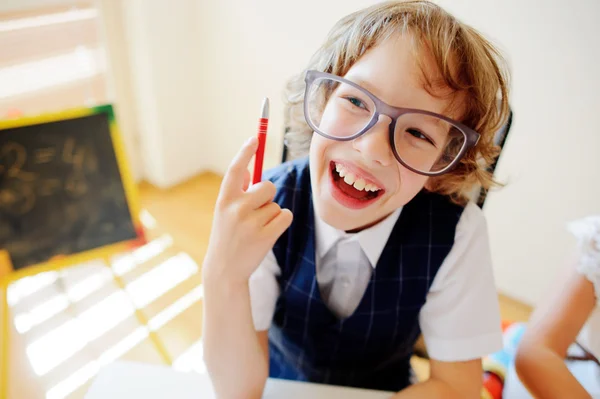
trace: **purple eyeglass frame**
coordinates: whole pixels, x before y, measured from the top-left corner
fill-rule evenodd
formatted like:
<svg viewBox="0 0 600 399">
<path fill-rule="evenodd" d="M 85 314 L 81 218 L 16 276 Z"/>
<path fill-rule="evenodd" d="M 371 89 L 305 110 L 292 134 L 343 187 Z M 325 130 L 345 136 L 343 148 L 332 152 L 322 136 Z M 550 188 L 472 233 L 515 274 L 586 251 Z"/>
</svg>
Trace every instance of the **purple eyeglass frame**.
<svg viewBox="0 0 600 399">
<path fill-rule="evenodd" d="M 375 106 L 374 114 L 368 124 L 357 133 L 352 136 L 346 137 L 337 137 L 328 135 L 320 130 L 313 124 L 309 115 L 308 102 L 304 100 L 304 115 L 306 121 L 313 131 L 326 138 L 337 141 L 351 141 L 361 136 L 372 128 L 378 122 L 380 114 L 390 117 L 392 121 L 389 126 L 389 143 L 394 155 L 398 162 L 408 169 L 419 174 L 429 176 L 438 176 L 446 173 L 456 167 L 467 151 L 472 148 L 478 143 L 480 136 L 476 131 L 461 123 L 445 116 L 425 110 L 394 107 L 382 101 L 366 89 L 355 83 L 346 79 L 333 74 L 315 70 L 310 70 L 306 72 L 305 80 L 306 86 L 304 99 L 306 99 L 309 94 L 310 89 L 315 80 L 325 78 L 349 85 L 361 91 L 371 99 Z M 442 170 L 434 172 L 425 172 L 417 170 L 404 162 L 399 155 L 395 147 L 394 129 L 398 118 L 406 114 L 421 114 L 436 117 L 445 121 L 457 128 L 465 137 L 465 141 L 461 149 L 455 159 Z"/>
</svg>

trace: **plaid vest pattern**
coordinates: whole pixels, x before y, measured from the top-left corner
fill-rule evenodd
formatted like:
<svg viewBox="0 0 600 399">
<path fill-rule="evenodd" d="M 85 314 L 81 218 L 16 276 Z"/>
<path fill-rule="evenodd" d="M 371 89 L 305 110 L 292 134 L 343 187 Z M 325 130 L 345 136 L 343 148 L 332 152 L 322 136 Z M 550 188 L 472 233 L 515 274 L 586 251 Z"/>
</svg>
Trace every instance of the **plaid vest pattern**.
<svg viewBox="0 0 600 399">
<path fill-rule="evenodd" d="M 415 342 L 420 333 L 418 317 L 436 273 L 453 246 L 456 227 L 464 208 L 450 202 L 447 197 L 423 191 L 405 205 L 389 237 L 384 237 L 386 244 L 369 282 L 363 298 L 354 313 L 347 318 L 339 319 L 330 311 L 322 300 L 316 278 L 314 217 L 308 160 L 304 158 L 285 163 L 265 173 L 265 177 L 277 186 L 276 203 L 292 211 L 294 219 L 291 225 L 272 248 L 282 272 L 278 279 L 280 291 L 269 336 L 270 377 L 382 390 L 399 391 L 410 384 L 410 360 Z"/>
</svg>

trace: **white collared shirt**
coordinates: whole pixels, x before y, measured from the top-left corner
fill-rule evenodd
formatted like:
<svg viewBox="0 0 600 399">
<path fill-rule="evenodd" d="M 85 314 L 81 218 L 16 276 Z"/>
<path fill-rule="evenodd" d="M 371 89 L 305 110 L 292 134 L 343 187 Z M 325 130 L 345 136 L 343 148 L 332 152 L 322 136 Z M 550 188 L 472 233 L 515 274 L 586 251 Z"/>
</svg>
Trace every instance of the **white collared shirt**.
<svg viewBox="0 0 600 399">
<path fill-rule="evenodd" d="M 486 222 L 481 210 L 475 203 L 469 203 L 464 210 L 456 229 L 454 245 L 439 270 L 428 293 L 426 302 L 420 312 L 419 321 L 429 356 L 440 361 L 463 361 L 482 357 L 502 349 L 502 339 L 499 307 L 493 274 Z M 399 209 L 377 224 L 358 233 L 349 234 L 331 227 L 315 216 L 315 253 L 317 280 L 323 300 L 334 313 L 341 316 L 348 316 L 354 311 L 364 294 L 374 267 L 377 263 L 392 230 L 402 210 Z M 281 272 L 274 254 L 271 250 L 249 281 L 253 320 L 257 331 L 267 330 L 270 326 L 280 292 L 277 279 Z"/>
<path fill-rule="evenodd" d="M 341 318 L 349 317 L 358 306 L 387 240 L 402 210 L 399 209 L 374 226 L 356 233 L 348 233 L 334 228 L 317 217 L 315 218 L 316 270 L 321 296 L 332 312 Z"/>
</svg>

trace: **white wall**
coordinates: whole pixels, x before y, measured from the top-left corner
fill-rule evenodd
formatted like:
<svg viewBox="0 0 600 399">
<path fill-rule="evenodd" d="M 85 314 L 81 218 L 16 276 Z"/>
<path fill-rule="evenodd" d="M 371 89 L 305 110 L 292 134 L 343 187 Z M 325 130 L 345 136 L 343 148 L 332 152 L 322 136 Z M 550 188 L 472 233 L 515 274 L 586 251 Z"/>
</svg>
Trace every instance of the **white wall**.
<svg viewBox="0 0 600 399">
<path fill-rule="evenodd" d="M 42 8 L 70 7 L 83 6 L 92 4 L 94 0 L 2 0 L 0 3 L 0 12 L 4 13 L 5 12 L 26 12 L 30 10 L 36 10 Z"/>
<path fill-rule="evenodd" d="M 99 0 L 95 3 L 100 11 L 100 20 L 98 29 L 102 37 L 103 43 L 103 49 L 107 55 L 107 82 L 108 96 L 114 104 L 116 117 L 126 152 L 127 158 L 134 180 L 139 182 L 143 176 L 143 169 L 140 147 L 139 119 L 136 110 L 136 104 L 131 80 L 132 72 L 129 55 L 130 50 L 125 39 L 126 31 L 123 8 L 121 0 Z"/>
<path fill-rule="evenodd" d="M 597 70 L 600 60 L 600 26 L 598 22 L 600 3 L 596 0 L 535 0 L 523 1 L 439 0 L 438 2 L 467 22 L 494 38 L 508 54 L 513 75 L 511 101 L 515 114 L 513 126 L 496 174 L 509 186 L 489 196 L 484 210 L 488 218 L 497 283 L 500 290 L 516 298 L 532 304 L 538 301 L 574 247 L 574 241 L 565 230 L 565 224 L 570 220 L 592 213 L 600 213 L 600 131 L 598 120 L 600 105 L 600 81 Z"/>
<path fill-rule="evenodd" d="M 201 109 L 203 130 L 210 139 L 210 146 L 204 153 L 210 152 L 210 168 L 222 174 L 246 137 L 256 134 L 262 97 L 269 96 L 271 104 L 271 114 L 265 158 L 265 169 L 280 163 L 283 140 L 283 89 L 288 78 L 302 71 L 311 56 L 325 38 L 327 33 L 339 18 L 357 9 L 375 3 L 367 0 L 329 1 L 307 0 L 300 2 L 269 0 L 224 0 L 216 2 L 202 2 L 199 19 L 202 23 L 201 36 L 205 38 L 212 36 L 203 54 L 202 67 L 202 86 L 204 94 L 201 99 L 203 105 Z"/>
<path fill-rule="evenodd" d="M 197 34 L 203 22 L 199 20 L 198 8 L 199 2 L 192 0 L 179 0 L 175 3 L 168 0 L 154 0 L 150 2 L 141 0 L 122 2 L 127 34 L 123 39 L 128 41 L 132 83 L 136 101 L 136 112 L 139 123 L 139 150 L 141 154 L 145 179 L 160 187 L 167 187 L 178 183 L 206 169 L 210 152 L 206 150 L 206 136 L 202 121 L 202 115 L 205 111 L 199 106 L 202 97 L 209 94 L 198 84 L 204 74 L 202 60 L 205 56 L 205 41 Z"/>
</svg>

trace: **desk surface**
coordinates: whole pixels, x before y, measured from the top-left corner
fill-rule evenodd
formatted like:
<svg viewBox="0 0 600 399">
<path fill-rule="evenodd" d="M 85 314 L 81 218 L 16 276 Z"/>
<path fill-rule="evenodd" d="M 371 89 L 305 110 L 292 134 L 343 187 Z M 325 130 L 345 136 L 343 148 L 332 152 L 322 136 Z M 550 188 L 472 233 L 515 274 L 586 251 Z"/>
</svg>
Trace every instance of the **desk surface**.
<svg viewBox="0 0 600 399">
<path fill-rule="evenodd" d="M 85 399 L 128 399 L 132 398 L 159 399 L 175 398 L 182 399 L 211 399 L 215 398 L 209 378 L 206 374 L 178 372 L 168 367 L 138 363 L 124 362 L 117 362 L 103 368 L 95 379 Z M 366 390 L 274 379 L 268 379 L 263 399 L 274 399 L 278 398 L 295 399 L 303 399 L 307 398 L 316 399 L 378 399 L 389 398 L 392 393 L 379 391 Z"/>
</svg>

